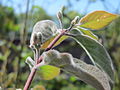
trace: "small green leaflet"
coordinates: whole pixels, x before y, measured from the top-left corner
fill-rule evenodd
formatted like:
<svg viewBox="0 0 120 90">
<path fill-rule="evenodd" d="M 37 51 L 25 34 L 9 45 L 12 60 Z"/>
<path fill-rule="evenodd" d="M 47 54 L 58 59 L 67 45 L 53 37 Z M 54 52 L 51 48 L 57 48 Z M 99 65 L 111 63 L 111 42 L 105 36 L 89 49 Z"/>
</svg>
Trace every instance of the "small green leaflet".
<svg viewBox="0 0 120 90">
<path fill-rule="evenodd" d="M 60 71 L 60 68 L 53 66 L 49 65 L 45 65 L 38 68 L 40 69 L 37 71 L 39 75 L 42 80 L 50 80 L 54 78 L 59 75 Z"/>
<path fill-rule="evenodd" d="M 107 11 L 95 11 L 91 13 L 90 13 L 81 19 L 79 23 L 80 25 L 78 26 L 85 28 L 86 28 L 94 30 L 98 30 L 106 26 L 110 23 L 117 18 L 118 18 L 118 15 L 106 12 Z"/>
<path fill-rule="evenodd" d="M 48 65 L 47 65 L 44 63 L 42 63 L 40 67 L 39 67 L 37 71 L 38 73 L 38 74 L 42 80 L 50 80 L 54 78 L 59 75 L 60 71 L 60 68 L 54 66 Z M 35 62 L 31 57 L 27 57 L 26 62 L 29 66 L 31 70 L 34 66 L 35 64 Z"/>
</svg>

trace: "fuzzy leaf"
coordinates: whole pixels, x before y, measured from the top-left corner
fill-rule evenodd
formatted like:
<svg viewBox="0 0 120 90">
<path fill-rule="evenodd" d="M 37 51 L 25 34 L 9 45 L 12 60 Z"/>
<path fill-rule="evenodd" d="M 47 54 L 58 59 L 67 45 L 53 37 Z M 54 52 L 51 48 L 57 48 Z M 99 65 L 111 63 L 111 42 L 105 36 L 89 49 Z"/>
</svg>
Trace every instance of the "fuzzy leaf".
<svg viewBox="0 0 120 90">
<path fill-rule="evenodd" d="M 45 66 L 41 66 L 38 71 L 38 75 L 39 74 L 41 79 L 44 80 L 50 80 L 54 78 L 59 75 L 60 71 L 60 68 L 54 66 L 48 65 L 43 65 Z"/>
<path fill-rule="evenodd" d="M 57 33 L 58 35 L 58 30 L 56 25 L 53 21 L 47 20 L 42 20 L 44 21 L 40 21 L 35 24 L 33 28 L 33 30 L 30 41 L 30 45 L 32 46 L 33 45 L 42 44 L 48 40 L 52 37 L 56 35 Z"/>
<path fill-rule="evenodd" d="M 118 17 L 118 15 L 106 12 L 107 11 L 95 11 L 87 15 L 80 20 L 80 27 L 86 28 L 94 30 L 96 30 L 100 29 L 104 27 L 110 23 Z"/>
<path fill-rule="evenodd" d="M 55 50 L 51 50 L 47 52 L 46 51 L 43 55 L 43 58 L 46 63 L 60 68 L 65 71 L 69 72 L 70 74 L 74 75 L 80 79 L 81 80 L 87 83 L 88 84 L 92 85 L 94 87 L 98 90 L 112 90 L 109 88 L 111 88 L 109 84 L 109 81 L 107 75 L 97 67 L 89 64 L 87 64 L 84 62 L 78 59 L 72 57 L 72 55 L 67 53 L 59 53 L 59 52 Z"/>
<path fill-rule="evenodd" d="M 113 66 L 112 61 L 109 55 L 105 49 L 103 45 L 102 45 L 97 41 L 86 36 L 82 35 L 76 35 L 78 36 L 73 36 L 73 38 L 85 51 L 93 63 L 93 64 L 97 66 L 106 72 L 107 74 L 110 78 L 111 82 L 115 81 L 114 80 L 114 70 Z"/>
<path fill-rule="evenodd" d="M 50 44 L 51 40 L 52 42 L 53 40 L 60 32 L 60 31 L 57 27 L 57 26 L 53 21 L 49 20 L 42 20 L 44 21 L 40 21 L 35 24 L 33 30 L 30 41 L 30 47 L 37 45 L 41 46 L 42 49 L 48 48 L 46 47 Z M 67 36 L 63 36 L 54 46 L 56 46 L 62 42 L 62 41 L 66 39 Z"/>
</svg>

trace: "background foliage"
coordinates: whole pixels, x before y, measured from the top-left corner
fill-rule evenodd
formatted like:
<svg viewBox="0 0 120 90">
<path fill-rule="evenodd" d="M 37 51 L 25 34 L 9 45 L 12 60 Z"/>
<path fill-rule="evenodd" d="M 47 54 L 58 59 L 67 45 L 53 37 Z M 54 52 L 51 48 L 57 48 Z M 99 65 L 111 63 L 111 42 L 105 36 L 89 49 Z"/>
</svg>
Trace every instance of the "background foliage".
<svg viewBox="0 0 120 90">
<path fill-rule="evenodd" d="M 11 88 L 23 88 L 25 82 L 27 78 L 29 71 L 29 67 L 26 65 L 25 61 L 26 57 L 31 56 L 33 57 L 33 54 L 28 46 L 29 46 L 29 40 L 31 32 L 33 26 L 37 21 L 47 19 L 51 19 L 57 22 L 56 18 L 57 17 L 48 15 L 44 9 L 39 6 L 37 6 L 33 5 L 28 12 L 27 9 L 29 7 L 26 7 L 26 13 L 15 13 L 15 11 L 13 7 L 6 6 L 1 3 L 0 4 L 0 87 L 14 90 Z M 120 18 L 116 20 L 107 27 L 99 31 L 94 31 L 94 33 L 98 35 L 102 43 L 104 44 L 112 58 L 115 68 L 115 85 L 114 90 L 119 90 L 120 88 L 120 38 Z M 91 86 L 87 85 L 75 77 L 61 71 L 61 75 L 54 79 L 49 81 L 40 80 L 40 77 L 36 75 L 36 76 L 31 86 L 32 87 L 36 90 L 35 88 L 40 88 L 43 90 L 46 88 L 48 90 L 58 90 L 94 90 Z M 71 53 L 75 57 L 83 59 L 85 58 L 87 63 L 90 63 L 88 58 L 81 48 L 77 48 L 77 44 L 69 39 L 67 40 L 66 40 L 60 45 L 55 48 L 59 50 L 60 51 L 67 51 Z M 84 14 L 80 14 L 79 12 L 70 10 L 66 10 L 64 14 L 64 19 L 63 19 L 65 27 L 66 29 L 72 19 L 77 15 L 81 16 L 80 17 L 84 16 Z M 88 0 L 89 2 L 87 6 L 91 5 L 91 3 L 95 2 L 97 0 Z M 70 1 L 72 0 L 68 0 L 69 5 L 70 7 Z M 81 53 L 78 53 L 80 49 Z M 26 3 L 29 5 L 30 2 Z M 102 3 L 105 5 L 105 2 Z M 87 7 L 85 8 L 87 11 Z M 115 13 L 119 13 L 118 11 Z"/>
</svg>

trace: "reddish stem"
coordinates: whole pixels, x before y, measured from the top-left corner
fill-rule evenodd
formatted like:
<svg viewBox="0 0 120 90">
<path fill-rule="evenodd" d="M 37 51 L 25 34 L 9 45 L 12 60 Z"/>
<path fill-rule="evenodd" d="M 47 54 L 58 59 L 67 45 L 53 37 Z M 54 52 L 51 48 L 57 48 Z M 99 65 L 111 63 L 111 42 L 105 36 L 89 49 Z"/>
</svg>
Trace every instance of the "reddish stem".
<svg viewBox="0 0 120 90">
<path fill-rule="evenodd" d="M 48 46 L 45 51 L 47 51 L 51 49 L 54 45 L 61 37 L 62 36 L 63 36 L 66 31 L 64 29 L 60 34 L 56 36 L 56 37 Z"/>
<path fill-rule="evenodd" d="M 28 90 L 34 77 L 37 70 L 36 68 L 32 68 L 31 73 L 30 73 L 28 78 L 24 87 L 24 90 Z M 53 41 L 49 44 L 45 51 L 47 51 L 51 49 L 55 44 L 64 34 L 67 30 L 62 30 L 60 34 L 55 37 Z M 37 61 L 37 64 L 34 66 L 36 66 L 42 61 L 42 57 L 41 55 Z"/>
<path fill-rule="evenodd" d="M 37 70 L 38 69 L 32 68 L 31 73 L 30 73 L 28 78 L 24 87 L 24 90 L 28 90 L 33 79 Z"/>
</svg>

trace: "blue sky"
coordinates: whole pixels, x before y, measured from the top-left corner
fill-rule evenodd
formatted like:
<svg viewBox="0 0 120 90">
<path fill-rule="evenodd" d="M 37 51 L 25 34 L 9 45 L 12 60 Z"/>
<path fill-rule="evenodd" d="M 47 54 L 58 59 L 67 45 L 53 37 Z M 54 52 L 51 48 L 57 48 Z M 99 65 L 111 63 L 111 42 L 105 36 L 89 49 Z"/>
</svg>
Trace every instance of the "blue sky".
<svg viewBox="0 0 120 90">
<path fill-rule="evenodd" d="M 119 6 L 119 13 L 120 11 L 120 0 L 105 0 L 105 4 L 106 8 L 105 9 L 103 2 L 102 4 L 101 0 L 96 0 L 96 2 L 92 3 L 91 2 L 91 6 L 90 4 L 87 10 L 84 9 L 87 7 L 87 4 L 89 0 L 78 0 L 80 1 L 74 0 L 70 0 L 71 6 L 72 7 L 68 7 L 68 10 L 72 10 L 77 11 L 80 13 L 88 13 L 92 11 L 99 10 L 103 10 L 108 11 L 114 13 L 115 13 L 117 7 L 118 8 Z M 30 9 L 32 5 L 37 5 L 45 9 L 48 14 L 51 15 L 55 15 L 60 8 L 61 6 L 66 5 L 64 6 L 69 6 L 68 0 L 30 0 Z M 15 9 L 16 13 L 25 12 L 26 8 L 26 1 L 28 0 L 5 0 L 1 1 L 3 5 L 11 6 Z M 90 0 L 93 1 L 95 0 Z"/>
</svg>

